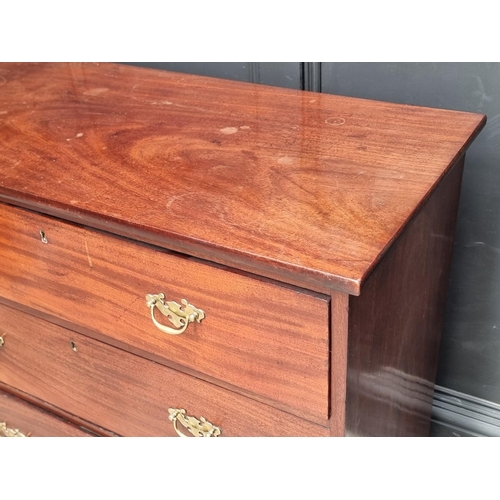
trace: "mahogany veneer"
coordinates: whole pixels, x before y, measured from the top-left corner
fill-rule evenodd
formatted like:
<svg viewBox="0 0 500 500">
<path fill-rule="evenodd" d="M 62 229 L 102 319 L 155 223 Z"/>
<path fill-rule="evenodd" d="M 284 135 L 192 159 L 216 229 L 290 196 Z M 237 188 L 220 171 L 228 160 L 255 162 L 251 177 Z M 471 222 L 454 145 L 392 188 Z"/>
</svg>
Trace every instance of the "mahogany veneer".
<svg viewBox="0 0 500 500">
<path fill-rule="evenodd" d="M 87 437 L 91 436 L 86 429 L 81 428 L 53 415 L 10 394 L 0 390 L 0 437 L 10 437 L 4 435 L 10 432 L 17 432 L 34 437 L 49 437 L 53 436 L 66 437 Z"/>
<path fill-rule="evenodd" d="M 281 405 L 324 425 L 328 418 L 328 336 L 329 297 L 267 283 L 106 235 L 12 207 L 0 204 L 0 261 L 6 263 L 0 271 L 0 296 L 13 302 L 23 296 L 22 304 L 46 313 L 77 326 L 100 332 L 106 342 L 134 350 L 146 357 L 155 356 L 171 366 L 181 365 L 267 398 L 274 399 Z M 194 323 L 184 335 L 166 335 L 153 326 L 145 304 L 145 293 L 162 291 L 170 298 L 189 297 L 189 301 L 206 311 L 206 319 L 200 324 Z M 38 230 L 32 228 L 42 228 L 49 243 L 42 244 Z M 258 314 L 269 309 L 272 314 Z"/>
<path fill-rule="evenodd" d="M 176 435 L 167 408 L 185 409 L 188 416 L 203 417 L 221 429 L 221 436 L 296 435 L 427 435 L 455 223 L 465 151 L 486 121 L 482 115 L 323 95 L 110 64 L 2 64 L 0 72 L 0 172 L 0 303 L 0 387 L 57 415 L 104 435 Z M 163 292 L 169 302 L 185 300 L 202 310 L 179 336 L 164 333 L 153 324 L 145 295 Z M 153 318 L 171 328 L 184 327 L 163 315 L 157 308 Z"/>
</svg>

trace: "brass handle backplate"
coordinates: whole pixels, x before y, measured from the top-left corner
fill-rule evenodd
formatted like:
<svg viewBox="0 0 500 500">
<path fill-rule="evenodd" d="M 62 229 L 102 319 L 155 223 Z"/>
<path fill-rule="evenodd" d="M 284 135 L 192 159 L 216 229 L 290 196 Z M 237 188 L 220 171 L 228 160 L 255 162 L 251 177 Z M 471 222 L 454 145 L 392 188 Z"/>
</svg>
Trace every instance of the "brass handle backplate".
<svg viewBox="0 0 500 500">
<path fill-rule="evenodd" d="M 186 410 L 183 409 L 169 408 L 169 418 L 173 423 L 174 428 L 177 434 L 181 437 L 188 437 L 179 430 L 178 423 L 179 421 L 194 437 L 218 437 L 221 433 L 221 429 L 207 421 L 203 416 L 199 420 L 191 416 L 186 416 Z"/>
<path fill-rule="evenodd" d="M 152 320 L 156 327 L 164 333 L 172 335 L 182 334 L 187 328 L 190 323 L 196 321 L 199 323 L 205 318 L 205 314 L 203 310 L 197 308 L 190 304 L 184 299 L 181 300 L 182 305 L 172 301 L 164 302 L 165 296 L 162 292 L 158 294 L 150 294 L 146 295 L 146 301 L 147 305 L 150 309 Z M 160 324 L 156 319 L 154 314 L 155 308 L 165 315 L 176 328 L 174 328 Z"/>
<path fill-rule="evenodd" d="M 29 435 L 22 434 L 18 429 L 8 428 L 6 422 L 0 422 L 0 437 L 28 437 Z"/>
</svg>

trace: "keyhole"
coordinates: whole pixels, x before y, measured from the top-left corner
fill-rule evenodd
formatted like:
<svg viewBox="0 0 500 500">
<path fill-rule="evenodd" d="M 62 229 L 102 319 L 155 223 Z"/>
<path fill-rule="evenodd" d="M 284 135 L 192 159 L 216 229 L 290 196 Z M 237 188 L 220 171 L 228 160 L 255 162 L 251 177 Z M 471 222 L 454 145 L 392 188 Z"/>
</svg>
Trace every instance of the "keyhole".
<svg viewBox="0 0 500 500">
<path fill-rule="evenodd" d="M 75 352 L 77 352 L 77 347 L 75 343 L 76 342 L 70 341 L 70 345 L 72 350 Z"/>
<path fill-rule="evenodd" d="M 45 231 L 40 230 L 40 232 L 39 232 L 42 243 L 47 244 L 48 242 L 48 241 L 44 232 Z"/>
</svg>

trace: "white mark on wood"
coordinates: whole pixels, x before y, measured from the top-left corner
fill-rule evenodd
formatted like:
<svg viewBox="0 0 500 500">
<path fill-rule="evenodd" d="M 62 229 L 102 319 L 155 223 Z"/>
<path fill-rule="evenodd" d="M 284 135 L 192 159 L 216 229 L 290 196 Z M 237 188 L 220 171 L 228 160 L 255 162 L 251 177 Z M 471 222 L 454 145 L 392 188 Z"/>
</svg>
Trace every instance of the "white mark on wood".
<svg viewBox="0 0 500 500">
<path fill-rule="evenodd" d="M 162 101 L 150 101 L 150 104 L 155 105 L 173 105 L 174 103 L 170 101 L 166 100 Z"/>
<path fill-rule="evenodd" d="M 295 162 L 296 158 L 287 156 L 282 156 L 284 157 L 281 157 L 277 160 L 278 164 L 285 165 L 289 165 Z"/>
<path fill-rule="evenodd" d="M 316 102 L 316 99 L 313 99 L 309 100 L 309 103 L 313 103 Z"/>
<path fill-rule="evenodd" d="M 189 192 L 179 195 L 172 196 L 168 201 L 166 205 L 166 209 L 171 211 L 171 207 L 173 203 L 177 200 L 181 199 L 187 196 L 190 196 L 195 193 L 193 192 Z"/>
<path fill-rule="evenodd" d="M 345 123 L 345 119 L 340 117 L 330 117 L 325 120 L 325 123 L 331 125 L 338 125 L 336 126 L 342 125 Z"/>
<path fill-rule="evenodd" d="M 89 252 L 88 245 L 86 239 L 84 241 L 87 258 L 90 269 L 93 269 L 93 266 L 91 258 Z"/>
<path fill-rule="evenodd" d="M 196 107 L 184 105 L 180 104 L 172 103 L 172 105 L 181 108 L 190 109 L 196 111 L 207 112 L 211 112 L 210 110 L 203 108 Z"/>
<path fill-rule="evenodd" d="M 233 134 L 238 132 L 238 128 L 234 127 L 227 127 L 220 129 L 220 132 L 227 135 Z"/>
<path fill-rule="evenodd" d="M 240 126 L 239 128 L 242 130 L 246 130 L 250 129 L 250 126 Z"/>
<path fill-rule="evenodd" d="M 97 96 L 106 92 L 110 89 L 107 88 L 92 88 L 94 89 L 90 89 L 82 93 L 85 95 L 93 96 Z"/>
<path fill-rule="evenodd" d="M 77 133 L 76 136 L 76 138 L 80 138 L 83 137 L 84 134 L 80 132 L 81 133 Z"/>
</svg>

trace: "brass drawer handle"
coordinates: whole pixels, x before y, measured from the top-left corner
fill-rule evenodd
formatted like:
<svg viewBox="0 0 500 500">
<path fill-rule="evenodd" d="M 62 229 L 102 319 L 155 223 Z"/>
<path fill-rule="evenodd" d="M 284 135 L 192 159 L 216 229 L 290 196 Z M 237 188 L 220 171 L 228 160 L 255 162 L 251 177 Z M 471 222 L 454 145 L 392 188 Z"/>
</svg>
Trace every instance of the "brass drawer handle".
<svg viewBox="0 0 500 500">
<path fill-rule="evenodd" d="M 173 423 L 174 428 L 177 434 L 181 437 L 188 437 L 178 429 L 178 422 L 180 422 L 190 433 L 196 437 L 218 437 L 221 433 L 221 429 L 207 421 L 204 417 L 200 417 L 200 420 L 190 416 L 186 416 L 186 410 L 183 409 L 169 408 L 169 418 Z"/>
<path fill-rule="evenodd" d="M 30 434 L 26 435 L 22 433 L 17 429 L 14 429 L 7 427 L 6 422 L 0 422 L 0 437 L 28 437 L 29 435 Z"/>
<path fill-rule="evenodd" d="M 147 305 L 150 309 L 152 320 L 156 327 L 166 334 L 175 335 L 182 334 L 191 322 L 196 321 L 199 323 L 205 318 L 205 314 L 203 310 L 197 308 L 190 304 L 184 299 L 181 300 L 182 306 L 173 301 L 164 302 L 165 296 L 162 292 L 158 294 L 150 294 L 146 295 L 146 299 Z M 177 329 L 160 324 L 156 319 L 154 315 L 155 307 L 170 320 Z"/>
</svg>

